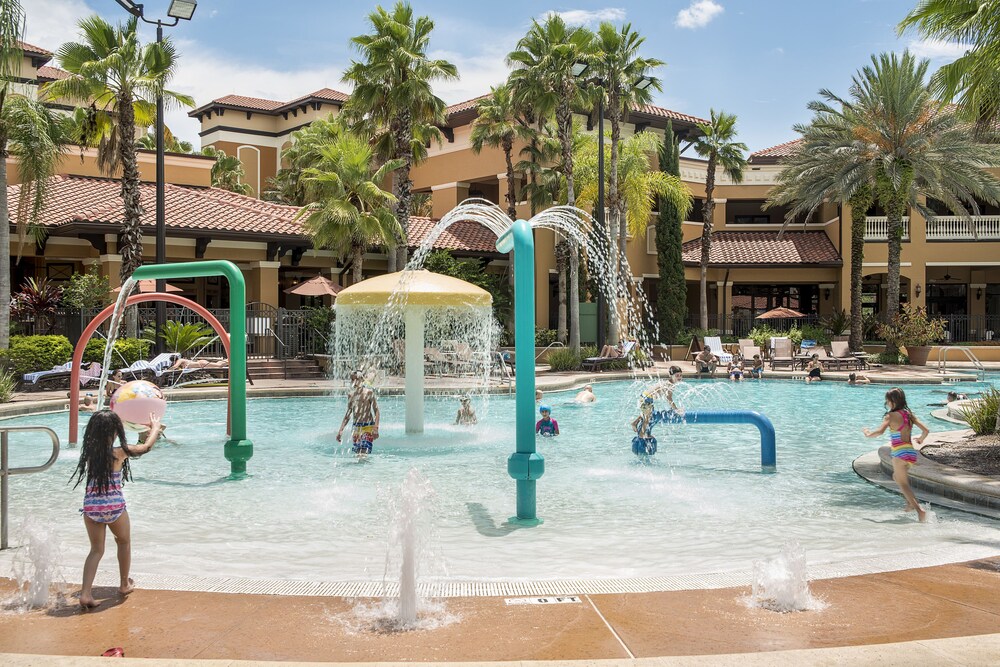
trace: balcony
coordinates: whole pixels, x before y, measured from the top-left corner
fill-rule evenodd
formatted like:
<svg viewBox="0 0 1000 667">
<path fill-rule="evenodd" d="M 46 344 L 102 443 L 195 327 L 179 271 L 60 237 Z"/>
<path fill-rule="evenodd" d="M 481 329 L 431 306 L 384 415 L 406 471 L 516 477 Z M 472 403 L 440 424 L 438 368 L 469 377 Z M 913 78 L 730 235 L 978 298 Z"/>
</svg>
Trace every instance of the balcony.
<svg viewBox="0 0 1000 667">
<path fill-rule="evenodd" d="M 1000 215 L 990 215 L 988 216 L 973 216 L 971 220 L 958 216 L 939 216 L 925 223 L 926 240 L 930 242 L 964 240 L 1000 240 Z M 887 241 L 887 221 L 885 216 L 869 216 L 866 222 L 865 241 Z M 903 241 L 909 240 L 909 217 L 903 217 Z"/>
<path fill-rule="evenodd" d="M 866 222 L 865 241 L 888 241 L 888 225 L 886 216 L 868 216 Z M 909 241 L 909 222 L 910 218 L 907 216 L 902 218 L 903 235 L 902 237 L 904 241 Z"/>
</svg>

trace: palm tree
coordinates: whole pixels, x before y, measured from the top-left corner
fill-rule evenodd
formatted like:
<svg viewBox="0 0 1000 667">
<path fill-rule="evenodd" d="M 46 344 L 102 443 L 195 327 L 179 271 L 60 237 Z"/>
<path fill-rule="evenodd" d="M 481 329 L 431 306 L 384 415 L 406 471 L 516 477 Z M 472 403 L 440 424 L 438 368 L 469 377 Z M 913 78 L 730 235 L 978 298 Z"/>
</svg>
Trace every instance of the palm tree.
<svg viewBox="0 0 1000 667">
<path fill-rule="evenodd" d="M 268 187 L 263 194 L 263 199 L 301 207 L 307 203 L 304 180 L 302 174 L 305 169 L 315 165 L 319 158 L 319 148 L 333 142 L 343 134 L 344 126 L 340 119 L 332 114 L 325 118 L 319 118 L 300 130 L 294 131 L 291 135 L 291 145 L 281 153 L 282 166 L 277 173 L 268 183 Z"/>
<path fill-rule="evenodd" d="M 136 127 L 150 126 L 155 118 L 155 97 L 161 93 L 167 103 L 193 106 L 193 100 L 188 96 L 164 88 L 175 72 L 177 57 L 171 40 L 141 44 L 137 28 L 137 18 L 132 17 L 125 24 L 111 25 L 97 15 L 79 21 L 83 41 L 63 44 L 56 53 L 61 66 L 71 76 L 46 84 L 45 93 L 49 99 L 89 100 L 91 105 L 88 110 L 94 121 L 90 127 L 111 127 L 111 131 L 101 133 L 98 149 L 98 166 L 108 175 L 121 173 L 124 210 L 120 250 L 122 258 L 120 276 L 123 283 L 142 263 L 140 220 L 144 209 L 140 200 L 139 173 L 136 155 Z"/>
<path fill-rule="evenodd" d="M 20 236 L 26 231 L 34 231 L 34 225 L 44 206 L 48 180 L 54 173 L 65 142 L 64 128 L 57 115 L 43 105 L 16 92 L 23 56 L 20 41 L 25 25 L 25 15 L 19 0 L 0 0 L 0 188 L 4 195 L 0 199 L 0 305 L 0 349 L 7 349 L 9 344 L 11 289 L 10 250 L 10 215 L 6 196 L 8 184 L 7 160 L 10 156 L 15 159 L 21 183 L 20 196 L 15 214 Z"/>
<path fill-rule="evenodd" d="M 472 125 L 471 143 L 474 154 L 479 154 L 485 146 L 502 149 L 505 158 L 507 187 L 506 198 L 508 216 L 514 221 L 517 216 L 513 156 L 514 142 L 527 136 L 524 126 L 516 121 L 515 108 L 510 88 L 505 85 L 490 88 L 490 94 L 479 101 L 477 109 L 478 115 Z"/>
<path fill-rule="evenodd" d="M 883 317 L 888 318 L 898 312 L 900 300 L 900 266 L 904 217 L 908 207 L 916 209 L 928 220 L 935 216 L 922 201 L 924 197 L 939 200 L 954 213 L 969 218 L 979 211 L 977 199 L 995 205 L 1000 199 L 1000 182 L 985 170 L 1000 166 L 1000 145 L 979 143 L 975 138 L 972 127 L 957 114 L 955 109 L 941 105 L 924 82 L 929 64 L 927 60 L 919 61 L 909 53 L 872 55 L 872 63 L 855 74 L 846 100 L 825 89 L 820 93 L 826 102 L 813 102 L 813 111 L 829 116 L 833 123 L 842 124 L 856 141 L 841 149 L 846 172 L 841 178 L 857 181 L 869 177 L 875 196 L 886 212 L 888 241 L 887 302 Z M 889 343 L 885 353 L 894 354 L 898 351 Z"/>
<path fill-rule="evenodd" d="M 343 78 L 355 85 L 343 112 L 353 121 L 388 129 L 392 142 L 391 158 L 403 162 L 394 172 L 394 192 L 397 198 L 396 217 L 402 232 L 399 254 L 405 265 L 411 190 L 410 170 L 414 162 L 415 127 L 444 123 L 445 103 L 432 92 L 431 82 L 458 79 L 457 68 L 446 60 L 428 58 L 427 51 L 434 22 L 427 16 L 414 17 L 413 8 L 406 2 L 396 2 L 391 13 L 379 6 L 369 16 L 371 33 L 352 38 L 352 43 L 362 55 L 362 61 L 352 61 Z"/>
<path fill-rule="evenodd" d="M 900 22 L 898 29 L 899 35 L 912 29 L 925 38 L 960 43 L 969 47 L 963 55 L 954 61 L 941 67 L 931 78 L 932 93 L 947 101 L 957 100 L 967 118 L 976 122 L 978 133 L 988 136 L 995 133 L 995 123 L 1000 117 L 1000 18 L 1000 0 L 923 0 Z"/>
<path fill-rule="evenodd" d="M 164 126 L 164 148 L 165 152 L 190 154 L 194 152 L 193 143 L 179 139 L 170 131 L 169 127 Z M 156 150 L 156 137 L 154 132 L 147 131 L 143 136 L 138 139 L 136 143 L 137 147 L 150 150 Z"/>
<path fill-rule="evenodd" d="M 663 90 L 659 80 L 648 75 L 650 71 L 665 64 L 662 60 L 640 57 L 638 52 L 645 40 L 627 24 L 618 29 L 611 22 L 602 22 L 597 30 L 593 61 L 598 79 L 603 82 L 604 90 L 599 92 L 607 98 L 606 113 L 611 129 L 611 145 L 607 200 L 610 230 L 617 230 L 620 251 L 623 257 L 626 251 L 627 237 L 627 226 L 624 203 L 619 194 L 619 147 L 621 140 L 621 123 L 631 108 L 652 102 L 652 92 Z M 609 342 L 618 343 L 618 322 L 609 318 L 608 324 Z M 615 273 L 607 278 L 615 282 L 623 267 L 611 267 Z M 642 88 L 636 86 L 641 82 L 646 83 Z M 613 317 L 610 308 L 607 316 Z"/>
<path fill-rule="evenodd" d="M 710 109 L 710 122 L 696 125 L 701 135 L 693 142 L 697 154 L 708 159 L 706 181 L 706 198 L 703 205 L 703 229 L 701 241 L 700 280 L 700 327 L 708 330 L 707 273 L 712 239 L 714 204 L 713 196 L 716 183 L 716 171 L 720 166 L 735 184 L 741 182 L 747 162 L 744 155 L 748 149 L 744 143 L 736 141 L 736 115 Z"/>
<path fill-rule="evenodd" d="M 303 171 L 308 197 L 312 200 L 298 215 L 305 218 L 305 226 L 317 248 L 331 249 L 342 257 L 351 257 L 354 282 L 361 282 L 364 252 L 367 247 L 378 244 L 391 248 L 399 237 L 400 231 L 393 208 L 397 202 L 396 197 L 380 188 L 389 173 L 403 166 L 404 160 L 392 160 L 374 169 L 374 151 L 365 140 L 345 133 L 331 143 L 319 148 L 318 162 Z"/>
<path fill-rule="evenodd" d="M 250 195 L 253 191 L 250 185 L 241 180 L 246 176 L 241 162 L 238 157 L 227 155 L 224 151 L 213 146 L 207 146 L 202 149 L 201 154 L 207 156 L 216 158 L 212 167 L 211 174 L 211 185 L 215 187 L 239 194 Z"/>
<path fill-rule="evenodd" d="M 794 153 L 783 161 L 783 167 L 771 192 L 766 207 L 789 205 L 782 230 L 797 219 L 810 217 L 825 201 L 847 201 L 851 207 L 850 312 L 850 349 L 862 352 L 864 333 L 862 303 L 863 263 L 867 212 L 874 200 L 872 185 L 874 177 L 871 164 L 853 162 L 860 158 L 860 151 L 855 150 L 855 138 L 850 125 L 842 122 L 843 118 L 822 112 L 823 103 L 811 103 L 809 107 L 816 112 L 811 122 L 806 125 L 797 125 L 793 128 L 802 135 L 802 140 Z"/>
<path fill-rule="evenodd" d="M 558 14 L 550 14 L 542 24 L 534 20 L 527 34 L 519 40 L 515 50 L 508 54 L 507 61 L 515 67 L 509 78 L 517 103 L 523 107 L 527 101 L 532 107 L 537 117 L 547 117 L 554 114 L 562 151 L 561 169 L 565 180 L 567 206 L 574 206 L 576 201 L 573 167 L 573 109 L 583 105 L 585 101 L 579 82 L 573 72 L 575 64 L 590 60 L 593 50 L 594 34 L 582 26 L 570 28 Z M 579 253 L 575 242 L 563 243 L 563 252 L 557 251 L 557 255 L 567 256 L 569 269 L 569 293 L 567 298 L 560 294 L 560 303 L 569 300 L 569 347 L 575 352 L 579 352 L 580 342 L 579 319 Z M 560 307 L 560 339 L 564 339 L 565 323 Z"/>
</svg>

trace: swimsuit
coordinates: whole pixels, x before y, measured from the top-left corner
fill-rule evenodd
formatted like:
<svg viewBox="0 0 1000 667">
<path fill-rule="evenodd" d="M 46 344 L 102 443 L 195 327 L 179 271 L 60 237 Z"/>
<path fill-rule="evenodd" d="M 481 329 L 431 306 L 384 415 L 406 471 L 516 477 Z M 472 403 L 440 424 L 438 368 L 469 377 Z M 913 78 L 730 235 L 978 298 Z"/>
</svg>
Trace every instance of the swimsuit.
<svg viewBox="0 0 1000 667">
<path fill-rule="evenodd" d="M 909 440 L 903 441 L 902 431 L 910 422 L 909 412 L 905 411 L 900 411 L 899 413 L 903 419 L 900 431 L 890 431 L 890 440 L 891 456 L 905 462 L 909 465 L 915 464 L 917 460 L 917 451 Z"/>
<path fill-rule="evenodd" d="M 539 420 L 536 424 L 536 433 L 543 436 L 555 436 L 558 429 L 558 425 L 556 420 L 550 418 L 547 422 L 544 420 Z"/>
<path fill-rule="evenodd" d="M 743 371 L 736 369 L 734 369 L 730 371 L 730 377 L 732 378 L 739 379 L 743 377 Z"/>
<path fill-rule="evenodd" d="M 98 523 L 109 524 L 117 520 L 126 509 L 126 505 L 122 490 L 122 471 L 114 471 L 107 487 L 104 491 L 99 491 L 96 483 L 88 481 L 84 501 L 83 509 L 79 510 L 87 517 Z"/>
<path fill-rule="evenodd" d="M 356 454 L 361 453 L 370 454 L 375 437 L 376 427 L 374 422 L 353 423 L 352 439 L 353 443 L 352 452 Z"/>
<path fill-rule="evenodd" d="M 755 367 L 750 370 L 750 374 L 753 376 L 759 377 L 762 375 L 763 371 L 763 367 Z"/>
<path fill-rule="evenodd" d="M 814 368 L 809 371 L 809 377 L 812 377 L 821 379 L 821 369 L 817 368 Z"/>
</svg>

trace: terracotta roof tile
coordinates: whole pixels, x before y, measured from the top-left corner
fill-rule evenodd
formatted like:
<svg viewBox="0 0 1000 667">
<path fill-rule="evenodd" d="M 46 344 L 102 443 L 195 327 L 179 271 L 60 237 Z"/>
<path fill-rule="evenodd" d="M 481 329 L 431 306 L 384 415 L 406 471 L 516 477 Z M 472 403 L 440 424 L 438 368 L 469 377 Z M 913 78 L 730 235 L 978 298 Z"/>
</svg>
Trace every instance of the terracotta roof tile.
<svg viewBox="0 0 1000 667">
<path fill-rule="evenodd" d="M 197 230 L 277 236 L 303 236 L 302 225 L 293 218 L 298 211 L 298 207 L 276 204 L 215 188 L 182 186 L 167 183 L 166 188 L 166 219 L 168 230 Z M 122 202 L 119 196 L 120 186 L 118 181 L 109 179 L 71 176 L 55 176 L 50 180 L 47 203 L 40 218 L 40 224 L 54 231 L 64 225 L 82 222 L 120 224 L 123 218 Z M 149 228 L 155 227 L 155 184 L 143 182 L 140 186 L 140 195 L 145 211 L 141 219 L 141 225 Z M 8 204 L 14 211 L 20 192 L 20 184 L 8 187 Z"/>
<path fill-rule="evenodd" d="M 704 124 L 710 121 L 654 105 L 642 105 L 633 110 L 636 113 L 640 113 L 672 120 L 678 120 L 694 124 L 699 123 Z"/>
<path fill-rule="evenodd" d="M 470 221 L 458 221 L 449 226 L 436 240 L 433 247 L 437 249 L 455 250 L 470 252 L 496 253 L 496 235 L 478 222 Z M 411 216 L 409 220 L 409 243 L 411 247 L 419 246 L 427 237 L 438 221 L 432 218 Z"/>
<path fill-rule="evenodd" d="M 50 57 L 54 55 L 51 51 L 19 40 L 18 45 L 21 51 L 44 56 L 48 56 Z"/>
<path fill-rule="evenodd" d="M 37 69 L 37 77 L 41 79 L 53 80 L 64 79 L 70 77 L 70 73 L 59 68 L 47 66 L 42 66 Z"/>
<path fill-rule="evenodd" d="M 721 231 L 713 234 L 710 255 L 710 266 L 799 265 L 841 266 L 843 261 L 825 232 L 787 232 L 778 240 L 778 231 Z M 698 265 L 700 261 L 701 238 L 685 242 L 682 247 L 684 265 Z"/>
<path fill-rule="evenodd" d="M 284 105 L 284 102 L 261 98 L 250 97 L 239 95 L 227 95 L 213 100 L 211 104 L 220 105 L 228 105 L 237 107 L 267 111 L 276 109 Z"/>
<path fill-rule="evenodd" d="M 803 140 L 800 138 L 780 144 L 751 153 L 749 160 L 752 163 L 775 163 L 782 158 L 788 157 L 792 155 L 797 151 Z"/>
<path fill-rule="evenodd" d="M 298 98 L 287 103 L 282 106 L 291 106 L 301 101 L 312 99 L 319 99 L 342 102 L 346 102 L 349 98 L 349 94 L 326 87 L 318 90 Z"/>
<path fill-rule="evenodd" d="M 489 94 L 484 94 L 474 98 L 448 106 L 445 111 L 446 117 L 469 110 L 476 108 L 478 105 L 479 101 L 489 97 Z"/>
</svg>

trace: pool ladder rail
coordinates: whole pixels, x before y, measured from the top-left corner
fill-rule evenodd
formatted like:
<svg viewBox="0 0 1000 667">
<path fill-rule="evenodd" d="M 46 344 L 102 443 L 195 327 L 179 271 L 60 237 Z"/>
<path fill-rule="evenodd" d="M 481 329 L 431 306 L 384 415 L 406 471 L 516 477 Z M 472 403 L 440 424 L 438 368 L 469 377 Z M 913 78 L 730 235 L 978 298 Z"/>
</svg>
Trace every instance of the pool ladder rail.
<svg viewBox="0 0 1000 667">
<path fill-rule="evenodd" d="M 937 359 L 938 367 L 938 372 L 943 375 L 947 373 L 947 361 L 948 353 L 952 350 L 957 350 L 961 351 L 976 370 L 977 377 L 983 381 L 985 378 L 986 368 L 971 349 L 965 346 L 945 346 L 938 349 L 938 355 Z"/>
<path fill-rule="evenodd" d="M 0 427 L 0 550 L 8 549 L 8 476 L 19 474 L 29 474 L 42 472 L 50 468 L 58 458 L 60 447 L 59 437 L 51 428 L 40 426 L 23 426 L 19 427 Z M 8 448 L 9 436 L 11 432 L 44 432 L 49 435 L 52 445 L 52 450 L 49 458 L 44 464 L 37 466 L 9 468 Z"/>
</svg>

